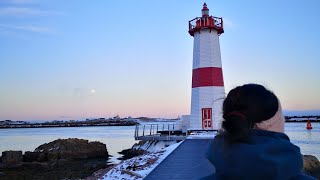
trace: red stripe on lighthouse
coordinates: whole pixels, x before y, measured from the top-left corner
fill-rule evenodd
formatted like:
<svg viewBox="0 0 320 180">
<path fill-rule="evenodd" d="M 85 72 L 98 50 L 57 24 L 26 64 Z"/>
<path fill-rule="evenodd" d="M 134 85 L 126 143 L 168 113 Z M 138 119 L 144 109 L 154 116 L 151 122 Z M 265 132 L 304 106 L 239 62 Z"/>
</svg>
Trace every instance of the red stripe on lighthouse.
<svg viewBox="0 0 320 180">
<path fill-rule="evenodd" d="M 222 68 L 216 67 L 208 67 L 204 68 L 201 68 L 193 69 L 192 84 L 192 88 L 210 86 L 224 86 L 222 70 Z"/>
</svg>

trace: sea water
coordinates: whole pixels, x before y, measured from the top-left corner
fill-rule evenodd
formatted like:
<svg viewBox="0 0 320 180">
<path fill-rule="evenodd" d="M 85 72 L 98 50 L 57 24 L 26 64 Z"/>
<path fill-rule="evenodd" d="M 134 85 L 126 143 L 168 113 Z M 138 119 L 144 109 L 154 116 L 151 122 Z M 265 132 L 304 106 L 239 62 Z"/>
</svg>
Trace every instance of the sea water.
<svg viewBox="0 0 320 180">
<path fill-rule="evenodd" d="M 320 161 L 320 123 L 312 123 L 313 129 L 311 130 L 307 130 L 306 127 L 306 123 L 286 123 L 285 126 L 285 132 L 289 137 L 292 143 L 300 147 L 301 151 L 302 154 L 307 155 L 313 155 L 317 157 Z"/>
<path fill-rule="evenodd" d="M 134 140 L 134 136 L 135 126 L 102 126 L 96 127 L 70 127 L 48 128 L 26 128 L 4 129 L 0 129 L 0 152 L 7 150 L 12 150 L 33 151 L 34 149 L 42 144 L 50 142 L 57 139 L 75 138 L 86 139 L 90 141 L 99 141 L 106 144 L 109 154 L 113 156 L 110 161 L 114 163 L 120 162 L 116 159 L 121 156 L 118 152 L 132 147 L 137 141 Z M 316 156 L 320 161 L 320 123 L 313 123 L 313 130 L 306 130 L 306 123 L 285 123 L 285 132 L 291 140 L 291 142 L 300 147 L 302 154 L 307 154 Z"/>
</svg>

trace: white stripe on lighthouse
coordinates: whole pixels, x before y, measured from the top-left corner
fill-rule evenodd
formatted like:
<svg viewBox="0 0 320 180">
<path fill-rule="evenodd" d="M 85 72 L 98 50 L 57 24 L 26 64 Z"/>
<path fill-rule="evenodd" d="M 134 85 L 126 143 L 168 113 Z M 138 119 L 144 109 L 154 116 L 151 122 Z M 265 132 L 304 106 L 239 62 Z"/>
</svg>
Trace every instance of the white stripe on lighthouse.
<svg viewBox="0 0 320 180">
<path fill-rule="evenodd" d="M 201 33 L 197 32 L 194 35 L 194 46 L 193 53 L 194 51 L 193 58 L 193 69 L 204 67 L 222 67 L 220 50 L 219 37 L 216 30 L 211 30 L 211 34 L 209 29 L 203 29 L 202 28 Z"/>
</svg>

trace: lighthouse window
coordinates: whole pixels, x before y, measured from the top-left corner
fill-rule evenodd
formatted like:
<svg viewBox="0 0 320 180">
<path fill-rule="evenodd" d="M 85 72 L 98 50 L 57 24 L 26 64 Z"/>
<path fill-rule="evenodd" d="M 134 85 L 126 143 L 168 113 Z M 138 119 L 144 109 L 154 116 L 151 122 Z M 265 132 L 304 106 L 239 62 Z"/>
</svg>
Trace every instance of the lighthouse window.
<svg viewBox="0 0 320 180">
<path fill-rule="evenodd" d="M 209 10 L 203 10 L 202 13 L 203 16 L 208 16 L 209 14 Z"/>
</svg>

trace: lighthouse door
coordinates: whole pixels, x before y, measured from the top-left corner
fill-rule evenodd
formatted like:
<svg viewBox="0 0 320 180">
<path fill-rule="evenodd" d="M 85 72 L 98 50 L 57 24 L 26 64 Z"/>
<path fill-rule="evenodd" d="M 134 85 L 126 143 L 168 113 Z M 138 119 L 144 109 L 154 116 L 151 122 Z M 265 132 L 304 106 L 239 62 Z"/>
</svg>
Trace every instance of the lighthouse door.
<svg viewBox="0 0 320 180">
<path fill-rule="evenodd" d="M 212 129 L 212 108 L 202 108 L 202 128 L 205 129 Z"/>
</svg>

